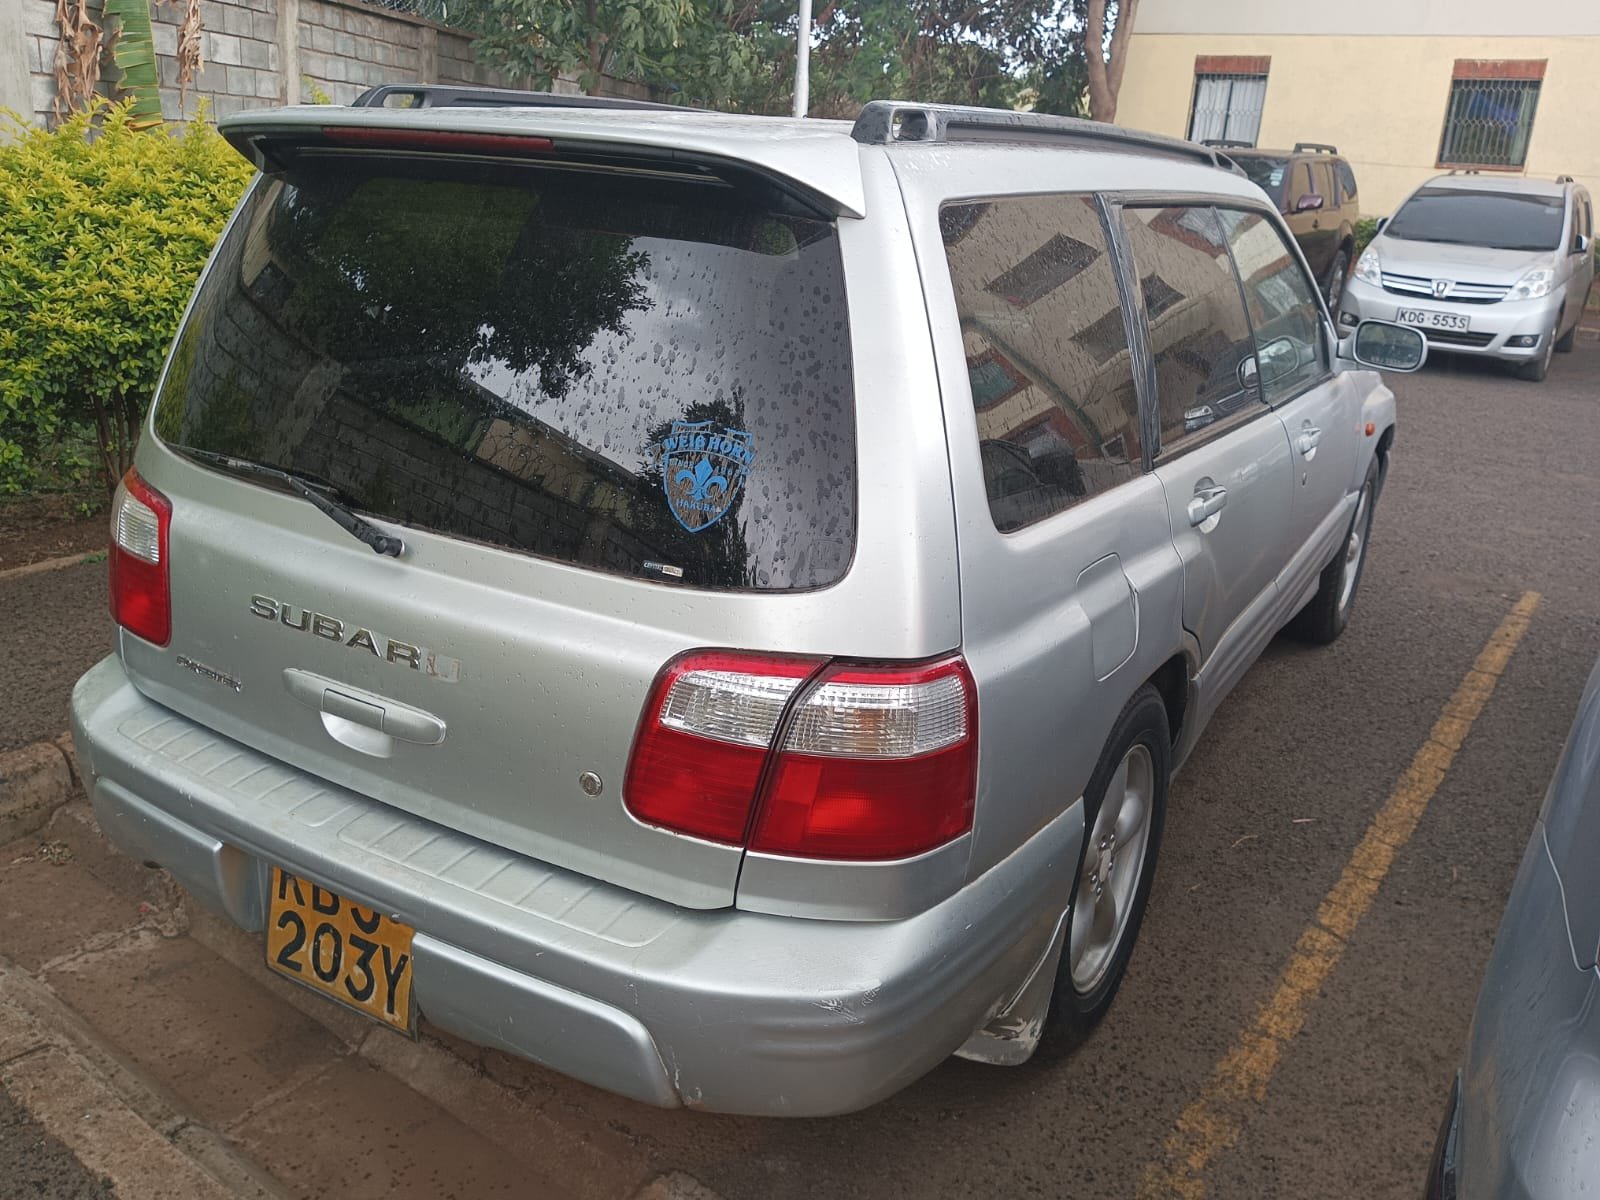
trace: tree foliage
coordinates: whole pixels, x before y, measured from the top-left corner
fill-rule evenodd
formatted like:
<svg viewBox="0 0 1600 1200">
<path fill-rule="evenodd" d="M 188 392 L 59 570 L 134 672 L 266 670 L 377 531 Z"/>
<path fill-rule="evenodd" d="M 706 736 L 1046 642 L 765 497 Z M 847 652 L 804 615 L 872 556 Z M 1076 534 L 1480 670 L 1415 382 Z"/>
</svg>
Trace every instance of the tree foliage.
<svg viewBox="0 0 1600 1200">
<path fill-rule="evenodd" d="M 0 492 L 26 486 L 37 453 L 66 423 L 89 422 L 98 432 L 103 467 L 113 483 L 127 465 L 142 417 L 194 281 L 252 169 L 202 118 L 182 132 L 135 129 L 132 105 L 99 103 L 49 132 L 19 121 L 0 142 Z"/>
<path fill-rule="evenodd" d="M 810 113 L 819 116 L 851 116 L 868 100 L 890 97 L 1007 107 L 1025 106 L 1077 116 L 1087 112 L 1086 24 L 1091 4 L 1107 9 L 1107 0 L 827 0 L 814 13 Z M 560 74 L 576 74 L 587 89 L 595 90 L 605 76 L 633 79 L 683 103 L 753 112 L 789 112 L 793 91 L 797 16 L 793 0 L 635 0 L 622 4 L 585 0 L 459 0 L 451 16 L 481 35 L 476 48 L 484 63 L 539 86 L 548 86 Z M 1118 0 L 1110 0 L 1104 27 L 1114 29 Z"/>
</svg>

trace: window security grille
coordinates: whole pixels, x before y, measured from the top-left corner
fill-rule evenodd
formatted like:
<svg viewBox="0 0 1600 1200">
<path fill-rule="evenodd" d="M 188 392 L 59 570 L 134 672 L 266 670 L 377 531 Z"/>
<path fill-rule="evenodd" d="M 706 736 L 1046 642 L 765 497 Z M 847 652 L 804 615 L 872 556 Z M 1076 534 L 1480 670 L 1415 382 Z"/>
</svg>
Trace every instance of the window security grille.
<svg viewBox="0 0 1600 1200">
<path fill-rule="evenodd" d="M 1188 136 L 1191 140 L 1226 139 L 1254 145 L 1259 132 L 1268 78 L 1263 74 L 1197 74 Z"/>
<path fill-rule="evenodd" d="M 1457 79 L 1452 84 L 1439 155 L 1439 165 L 1520 167 L 1524 166 L 1540 89 L 1540 81 L 1513 79 Z"/>
</svg>

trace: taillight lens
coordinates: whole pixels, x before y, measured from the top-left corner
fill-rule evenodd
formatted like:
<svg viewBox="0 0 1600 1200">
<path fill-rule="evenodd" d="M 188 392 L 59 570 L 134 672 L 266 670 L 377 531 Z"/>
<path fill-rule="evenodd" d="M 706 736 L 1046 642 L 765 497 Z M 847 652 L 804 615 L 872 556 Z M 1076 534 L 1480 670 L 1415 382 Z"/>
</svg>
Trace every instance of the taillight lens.
<svg viewBox="0 0 1600 1200">
<path fill-rule="evenodd" d="M 638 819 L 683 833 L 775 854 L 830 859 L 889 859 L 907 857 L 940 846 L 971 828 L 976 778 L 976 688 L 960 656 L 916 666 L 839 664 L 821 670 L 818 660 L 721 652 L 695 652 L 668 663 L 651 692 L 624 784 L 624 803 Z"/>
<path fill-rule="evenodd" d="M 149 486 L 134 470 L 129 469 L 116 493 L 111 508 L 109 566 L 110 607 L 114 620 L 125 629 L 158 646 L 167 646 L 171 635 L 171 614 L 168 564 L 171 503 L 164 495 Z"/>
<path fill-rule="evenodd" d="M 742 845 L 764 764 L 780 718 L 794 690 L 821 665 L 817 660 L 717 652 L 693 652 L 671 661 L 658 677 L 646 706 L 624 783 L 625 806 L 642 821 L 714 841 Z"/>
<path fill-rule="evenodd" d="M 888 859 L 912 856 L 944 844 L 971 828 L 976 779 L 976 689 L 963 659 L 956 657 L 912 668 L 836 666 L 825 672 L 800 700 L 764 792 L 749 849 L 775 854 L 835 859 Z"/>
</svg>

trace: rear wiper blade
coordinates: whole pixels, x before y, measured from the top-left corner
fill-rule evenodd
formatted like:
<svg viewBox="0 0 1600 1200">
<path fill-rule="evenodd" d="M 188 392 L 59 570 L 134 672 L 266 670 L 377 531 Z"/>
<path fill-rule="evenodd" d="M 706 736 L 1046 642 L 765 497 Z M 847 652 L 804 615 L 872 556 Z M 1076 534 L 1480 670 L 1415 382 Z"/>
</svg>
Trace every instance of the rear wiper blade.
<svg viewBox="0 0 1600 1200">
<path fill-rule="evenodd" d="M 218 452 L 189 447 L 177 446 L 177 450 L 196 459 L 238 473 L 276 480 L 300 495 L 354 537 L 379 554 L 398 557 L 405 551 L 403 539 L 382 532 L 348 508 L 324 495 L 303 477 L 291 472 Z"/>
</svg>

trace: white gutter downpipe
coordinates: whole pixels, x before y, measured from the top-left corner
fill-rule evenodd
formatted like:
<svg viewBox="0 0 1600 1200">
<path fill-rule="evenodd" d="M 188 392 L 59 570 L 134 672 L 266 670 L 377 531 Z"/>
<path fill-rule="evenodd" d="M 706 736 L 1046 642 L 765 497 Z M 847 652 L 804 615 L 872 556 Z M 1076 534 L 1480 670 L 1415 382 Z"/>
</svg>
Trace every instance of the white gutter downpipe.
<svg viewBox="0 0 1600 1200">
<path fill-rule="evenodd" d="M 812 9 L 811 0 L 799 0 L 798 15 L 797 52 L 795 86 L 793 101 L 793 117 L 806 117 L 809 105 L 809 58 L 812 24 Z"/>
</svg>

